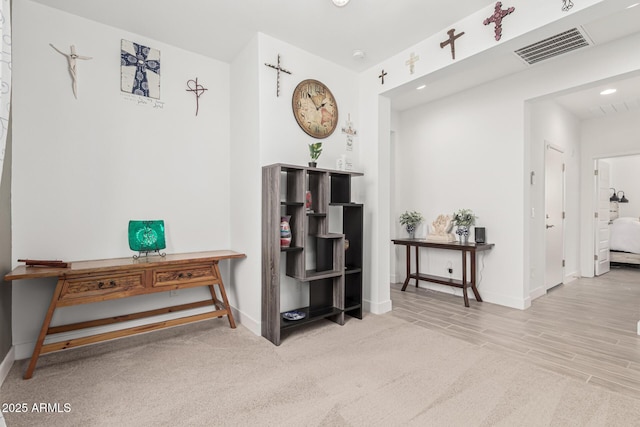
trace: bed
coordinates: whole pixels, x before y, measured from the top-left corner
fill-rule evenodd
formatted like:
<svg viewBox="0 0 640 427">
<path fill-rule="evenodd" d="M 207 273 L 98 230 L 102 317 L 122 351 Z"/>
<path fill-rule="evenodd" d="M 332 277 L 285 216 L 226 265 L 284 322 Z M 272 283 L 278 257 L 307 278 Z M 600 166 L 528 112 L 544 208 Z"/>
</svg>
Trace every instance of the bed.
<svg viewBox="0 0 640 427">
<path fill-rule="evenodd" d="M 640 222 L 639 218 L 629 217 L 621 217 L 613 220 L 610 227 L 610 248 L 611 252 L 610 258 L 612 263 L 623 264 L 631 264 L 640 265 Z"/>
</svg>

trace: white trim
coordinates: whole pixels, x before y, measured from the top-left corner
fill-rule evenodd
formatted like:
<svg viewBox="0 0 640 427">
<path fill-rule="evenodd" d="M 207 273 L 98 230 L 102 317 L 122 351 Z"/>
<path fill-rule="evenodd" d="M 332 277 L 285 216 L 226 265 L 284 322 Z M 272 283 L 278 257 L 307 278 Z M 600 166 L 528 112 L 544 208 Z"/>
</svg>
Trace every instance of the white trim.
<svg viewBox="0 0 640 427">
<path fill-rule="evenodd" d="M 383 301 L 377 304 L 373 304 L 370 300 L 363 300 L 363 307 L 364 311 L 369 312 L 375 314 L 383 314 L 392 311 L 392 300 Z"/>
<path fill-rule="evenodd" d="M 535 289 L 531 290 L 529 298 L 530 300 L 534 300 L 542 296 L 546 295 L 547 292 L 546 291 L 543 286 L 540 286 Z"/>
<path fill-rule="evenodd" d="M 7 376 L 15 361 L 15 351 L 13 346 L 12 346 L 2 362 L 0 364 L 0 386 L 2 385 Z"/>
</svg>

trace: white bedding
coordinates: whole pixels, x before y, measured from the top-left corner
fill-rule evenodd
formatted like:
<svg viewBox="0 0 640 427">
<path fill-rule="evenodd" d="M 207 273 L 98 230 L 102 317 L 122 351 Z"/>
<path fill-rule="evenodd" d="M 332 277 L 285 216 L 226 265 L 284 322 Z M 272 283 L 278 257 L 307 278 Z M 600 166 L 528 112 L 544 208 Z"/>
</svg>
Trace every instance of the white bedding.
<svg viewBox="0 0 640 427">
<path fill-rule="evenodd" d="M 610 228 L 610 249 L 614 251 L 620 251 L 640 254 L 640 221 L 638 218 L 628 217 L 621 217 L 613 221 Z"/>
</svg>

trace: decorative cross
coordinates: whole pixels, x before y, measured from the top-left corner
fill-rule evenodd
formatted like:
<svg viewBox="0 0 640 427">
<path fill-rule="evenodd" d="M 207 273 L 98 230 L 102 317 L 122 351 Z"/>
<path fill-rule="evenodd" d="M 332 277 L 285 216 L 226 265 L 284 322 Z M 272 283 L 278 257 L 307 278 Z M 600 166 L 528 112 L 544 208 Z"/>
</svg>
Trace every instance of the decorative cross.
<svg viewBox="0 0 640 427">
<path fill-rule="evenodd" d="M 132 43 L 136 54 L 133 54 L 121 49 L 121 66 L 136 66 L 136 71 L 131 93 L 144 96 L 149 97 L 149 87 L 147 77 L 147 72 L 150 71 L 159 74 L 160 72 L 160 60 L 148 60 L 147 58 L 151 48 L 145 46 Z"/>
<path fill-rule="evenodd" d="M 450 45 L 452 57 L 455 61 L 455 40 L 465 34 L 465 32 L 461 32 L 460 34 L 456 35 L 454 35 L 455 31 L 455 29 L 451 29 L 446 33 L 449 35 L 449 39 L 440 43 L 440 47 L 443 48 L 447 45 Z"/>
<path fill-rule="evenodd" d="M 381 80 L 381 84 L 384 85 L 384 78 L 388 73 L 385 72 L 384 69 L 382 69 L 381 74 L 378 76 Z"/>
<path fill-rule="evenodd" d="M 491 23 L 495 23 L 495 40 L 498 41 L 501 39 L 502 29 L 502 22 L 503 18 L 515 11 L 515 7 L 510 7 L 507 9 L 502 9 L 502 2 L 498 1 L 495 6 L 494 14 L 489 17 L 483 21 L 483 25 L 488 25 Z"/>
<path fill-rule="evenodd" d="M 409 59 L 405 62 L 405 65 L 408 65 L 409 67 L 410 74 L 414 74 L 415 67 L 415 63 L 421 58 L 415 54 L 413 51 L 410 55 Z"/>
<path fill-rule="evenodd" d="M 572 8 L 574 4 L 573 3 L 571 0 L 562 0 L 563 2 L 562 11 L 566 12 L 567 11 Z"/>
<path fill-rule="evenodd" d="M 202 85 L 198 84 L 198 79 L 196 76 L 195 80 L 188 80 L 187 83 L 187 87 L 186 91 L 188 92 L 192 92 L 195 94 L 196 98 L 196 111 L 195 115 L 197 116 L 198 115 L 199 105 L 199 97 L 208 89 L 203 87 Z"/>
<path fill-rule="evenodd" d="M 277 97 L 279 97 L 280 87 L 280 72 L 283 72 L 288 74 L 292 74 L 291 72 L 281 67 L 280 62 L 280 54 L 278 54 L 277 59 L 277 66 L 271 64 L 265 63 L 265 65 L 276 70 L 277 70 Z"/>
<path fill-rule="evenodd" d="M 69 71 L 72 78 L 72 87 L 74 96 L 77 100 L 77 76 L 76 59 L 88 60 L 92 59 L 91 57 L 78 55 L 76 51 L 74 44 L 70 46 L 71 53 L 67 54 L 56 48 L 53 44 L 49 44 L 52 48 L 67 58 Z"/>
</svg>

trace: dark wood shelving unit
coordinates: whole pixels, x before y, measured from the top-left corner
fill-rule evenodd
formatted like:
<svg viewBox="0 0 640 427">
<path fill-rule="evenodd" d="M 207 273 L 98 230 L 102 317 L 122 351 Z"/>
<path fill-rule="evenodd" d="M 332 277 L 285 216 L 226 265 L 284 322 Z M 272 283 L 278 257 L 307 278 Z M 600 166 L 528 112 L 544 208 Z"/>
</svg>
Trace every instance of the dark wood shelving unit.
<svg viewBox="0 0 640 427">
<path fill-rule="evenodd" d="M 262 270 L 262 335 L 276 345 L 280 345 L 282 331 L 300 327 L 315 321 L 329 319 L 341 325 L 345 323 L 345 314 L 362 319 L 363 235 L 363 205 L 351 202 L 351 177 L 362 176 L 362 173 L 322 169 L 280 164 L 263 167 Z M 298 320 L 284 320 L 280 305 L 281 257 L 286 261 L 285 274 L 308 286 L 309 296 L 309 305 L 296 310 L 305 313 L 305 318 Z M 281 215 L 291 216 L 292 243 L 290 248 L 280 248 L 279 227 Z M 330 206 L 342 209 L 342 230 L 338 232 L 329 232 Z M 307 212 L 304 201 L 306 190 L 312 193 L 311 212 Z M 345 247 L 345 240 L 349 240 L 349 248 Z"/>
</svg>

